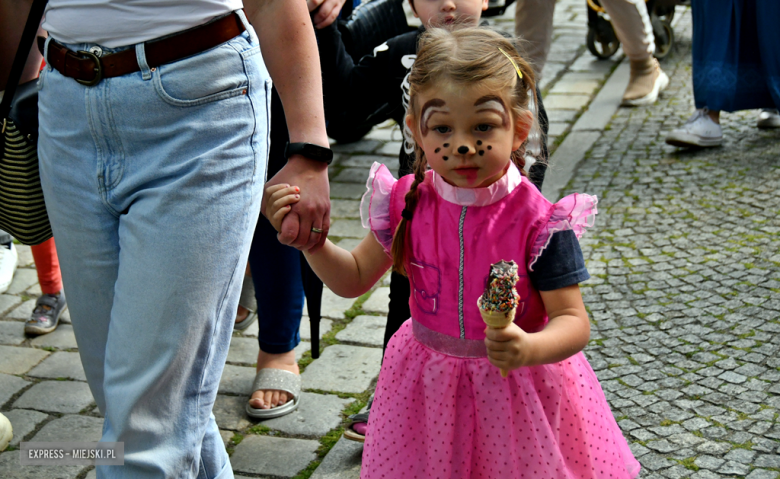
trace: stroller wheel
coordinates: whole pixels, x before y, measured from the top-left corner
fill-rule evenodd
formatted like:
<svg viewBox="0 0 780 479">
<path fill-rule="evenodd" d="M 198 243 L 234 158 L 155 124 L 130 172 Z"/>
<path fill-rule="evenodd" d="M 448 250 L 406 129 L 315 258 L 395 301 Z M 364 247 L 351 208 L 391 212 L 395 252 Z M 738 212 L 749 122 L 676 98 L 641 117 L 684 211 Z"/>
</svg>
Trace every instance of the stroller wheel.
<svg viewBox="0 0 780 479">
<path fill-rule="evenodd" d="M 664 22 L 660 22 L 660 27 L 663 32 L 654 32 L 656 41 L 654 56 L 659 60 L 667 56 L 672 49 L 674 42 L 674 31 L 670 24 Z"/>
<path fill-rule="evenodd" d="M 614 55 L 620 46 L 620 42 L 613 36 L 613 38 L 609 39 L 604 36 L 600 36 L 595 28 L 589 28 L 587 36 L 587 46 L 590 52 L 599 59 L 607 59 L 613 55 Z"/>
</svg>

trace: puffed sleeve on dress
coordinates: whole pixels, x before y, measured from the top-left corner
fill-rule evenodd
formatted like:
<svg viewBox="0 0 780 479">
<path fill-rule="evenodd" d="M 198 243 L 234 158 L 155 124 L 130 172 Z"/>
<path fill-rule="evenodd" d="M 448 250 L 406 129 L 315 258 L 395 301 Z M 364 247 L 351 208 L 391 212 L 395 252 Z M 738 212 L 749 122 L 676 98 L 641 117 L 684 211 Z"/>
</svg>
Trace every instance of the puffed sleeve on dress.
<svg viewBox="0 0 780 479">
<path fill-rule="evenodd" d="M 537 235 L 531 246 L 531 252 L 528 267 L 529 271 L 534 271 L 534 266 L 542 254 L 549 245 L 554 233 L 571 230 L 579 240 L 587 228 L 593 226 L 597 212 L 597 198 L 591 195 L 575 193 L 563 198 L 552 206 L 552 212 L 547 222 L 541 226 Z"/>
<path fill-rule="evenodd" d="M 394 232 L 392 226 L 390 213 L 391 197 L 393 187 L 397 182 L 385 165 L 375 162 L 371 167 L 366 185 L 367 190 L 361 199 L 360 212 L 363 227 L 371 230 L 377 240 L 383 247 L 386 253 L 390 255 Z"/>
</svg>

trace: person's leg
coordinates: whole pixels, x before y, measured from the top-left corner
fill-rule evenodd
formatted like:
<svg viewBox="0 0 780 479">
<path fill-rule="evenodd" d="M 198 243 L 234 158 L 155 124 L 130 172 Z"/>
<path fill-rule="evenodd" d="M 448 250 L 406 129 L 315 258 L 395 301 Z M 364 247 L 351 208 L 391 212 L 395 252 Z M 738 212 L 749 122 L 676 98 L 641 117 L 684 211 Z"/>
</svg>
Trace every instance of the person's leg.
<svg viewBox="0 0 780 479">
<path fill-rule="evenodd" d="M 251 232 L 259 212 L 267 148 L 267 91 L 270 86 L 254 33 L 248 33 L 222 46 L 152 72 L 145 64 L 142 47 L 136 49 L 143 73 L 113 78 L 88 89 L 52 70 L 45 73 L 40 97 L 42 181 L 58 245 L 64 280 L 68 284 L 74 328 L 90 386 L 105 417 L 102 441 L 124 443 L 125 464 L 122 468 L 97 467 L 98 478 L 189 477 L 232 478 L 229 460 L 211 412 L 227 354 Z M 213 91 L 214 82 L 197 82 L 198 78 L 220 78 L 219 91 Z M 87 45 L 71 45 L 72 49 L 86 49 Z"/>
<path fill-rule="evenodd" d="M 297 249 L 283 245 L 277 239 L 277 233 L 264 217 L 260 217 L 254 233 L 249 261 L 256 292 L 259 332 L 258 336 L 259 350 L 257 362 L 257 371 L 266 368 L 281 369 L 298 374 L 299 370 L 293 349 L 301 342 L 299 332 L 304 300 L 304 293 L 301 275 L 301 255 Z M 271 99 L 271 126 L 268 177 L 275 175 L 286 163 L 283 152 L 288 139 L 288 132 L 282 103 L 274 88 Z M 291 399 L 286 392 L 260 389 L 252 393 L 249 404 L 256 409 L 267 409 L 284 404 Z"/>
<path fill-rule="evenodd" d="M 56 329 L 61 315 L 66 305 L 66 300 L 63 288 L 58 256 L 54 237 L 42 243 L 30 247 L 35 262 L 37 274 L 42 293 L 38 300 L 29 320 L 25 323 L 25 333 L 30 334 L 45 334 Z"/>
<path fill-rule="evenodd" d="M 780 30 L 777 24 L 780 17 L 780 3 L 775 0 L 757 0 L 756 4 L 757 16 L 757 32 L 759 44 L 759 49 L 763 68 L 765 73 L 764 77 L 774 105 L 773 117 L 767 117 L 766 127 L 780 127 L 777 109 L 780 109 L 780 53 L 777 48 L 780 43 Z M 764 107 L 771 110 L 772 106 L 768 105 Z"/>
<path fill-rule="evenodd" d="M 652 27 L 644 0 L 602 0 L 602 5 L 609 15 L 616 34 L 631 65 L 631 76 L 623 97 L 623 104 L 631 106 L 649 105 L 655 102 L 660 91 L 667 87 L 669 80 L 653 56 L 655 45 Z"/>
<path fill-rule="evenodd" d="M 553 20 L 555 5 L 555 0 L 517 0 L 515 12 L 515 35 L 524 40 L 525 58 L 533 66 L 538 78 L 540 78 L 550 50 L 553 31 Z"/>
</svg>

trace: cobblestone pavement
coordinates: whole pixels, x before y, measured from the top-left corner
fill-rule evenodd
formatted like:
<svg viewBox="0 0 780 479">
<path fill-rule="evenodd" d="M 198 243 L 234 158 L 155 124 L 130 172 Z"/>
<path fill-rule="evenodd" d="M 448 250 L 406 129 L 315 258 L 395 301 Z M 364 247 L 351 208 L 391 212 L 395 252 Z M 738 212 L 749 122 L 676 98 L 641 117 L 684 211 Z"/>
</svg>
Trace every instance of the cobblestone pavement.
<svg viewBox="0 0 780 479">
<path fill-rule="evenodd" d="M 754 129 L 755 112 L 724 115 L 724 148 L 686 153 L 663 144 L 665 134 L 686 119 L 692 109 L 690 69 L 690 16 L 685 12 L 675 29 L 681 45 L 663 64 L 673 81 L 668 93 L 651 109 L 619 109 L 565 190 L 598 194 L 600 211 L 596 226 L 582 241 L 592 279 L 582 286 L 592 320 L 592 339 L 585 351 L 598 375 L 620 425 L 643 467 L 642 479 L 745 477 L 749 479 L 780 478 L 780 241 L 780 155 L 779 132 Z M 323 299 L 322 356 L 311 360 L 307 317 L 301 325 L 302 344 L 298 347 L 304 390 L 300 410 L 288 416 L 254 423 L 244 413 L 257 355 L 257 325 L 233 338 L 214 411 L 237 477 L 358 478 L 362 445 L 341 439 L 345 416 L 364 407 L 378 374 L 389 289 L 384 281 L 358 300 L 340 298 L 326 290 Z M 20 441 L 99 440 L 102 421 L 87 387 L 66 310 L 63 323 L 54 333 L 33 339 L 23 336 L 23 325 L 40 293 L 29 248 L 20 247 L 20 265 L 11 288 L 0 299 L 0 410 L 12 420 L 15 433 L 12 448 L 0 455 L 0 478 L 93 478 L 91 467 L 19 467 L 17 447 Z M 584 109 L 598 107 L 591 103 L 619 59 L 597 63 L 585 49 L 585 0 L 558 1 L 553 48 L 542 83 L 551 123 L 550 145 L 558 145 Z M 332 168 L 332 239 L 349 249 L 364 236 L 357 211 L 370 164 L 383 161 L 395 172 L 401 137 L 397 127 L 385 123 L 358 143 L 333 146 L 338 154 Z M 513 7 L 504 17 L 492 20 L 499 28 L 512 30 Z"/>
</svg>

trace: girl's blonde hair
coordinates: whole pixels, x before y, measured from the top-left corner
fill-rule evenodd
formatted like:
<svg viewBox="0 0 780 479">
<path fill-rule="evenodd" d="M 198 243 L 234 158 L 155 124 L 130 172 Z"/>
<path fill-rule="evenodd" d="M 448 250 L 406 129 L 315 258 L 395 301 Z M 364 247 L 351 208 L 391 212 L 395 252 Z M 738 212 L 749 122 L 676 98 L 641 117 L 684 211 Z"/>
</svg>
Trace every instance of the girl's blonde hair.
<svg viewBox="0 0 780 479">
<path fill-rule="evenodd" d="M 429 29 L 421 37 L 417 55 L 409 79 L 409 105 L 407 113 L 415 124 L 420 120 L 416 97 L 419 92 L 441 81 L 448 81 L 464 86 L 483 85 L 492 91 L 499 92 L 508 100 L 512 110 L 513 129 L 518 118 L 526 118 L 530 100 L 537 105 L 535 78 L 533 70 L 526 61 L 522 59 L 512 41 L 496 32 L 482 27 L 470 27 L 451 30 L 442 28 Z M 405 213 L 396 230 L 392 246 L 393 269 L 405 275 L 405 261 L 408 254 L 407 227 L 419 199 L 418 185 L 423 182 L 427 165 L 425 154 L 415 141 L 414 181 L 405 197 Z M 526 140 L 519 149 L 512 153 L 511 159 L 524 176 Z M 521 79 L 507 55 L 512 59 L 522 73 Z"/>
</svg>

